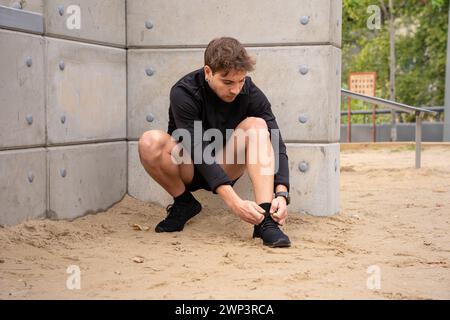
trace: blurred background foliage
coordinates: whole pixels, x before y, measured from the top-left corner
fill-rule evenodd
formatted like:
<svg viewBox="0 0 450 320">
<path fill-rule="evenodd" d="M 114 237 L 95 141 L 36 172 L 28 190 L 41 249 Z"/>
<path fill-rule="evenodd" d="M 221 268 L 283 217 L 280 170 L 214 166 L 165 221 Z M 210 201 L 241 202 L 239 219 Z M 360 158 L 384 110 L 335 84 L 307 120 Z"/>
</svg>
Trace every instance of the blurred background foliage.
<svg viewBox="0 0 450 320">
<path fill-rule="evenodd" d="M 389 0 L 343 0 L 342 77 L 342 88 L 348 88 L 348 76 L 350 72 L 376 71 L 377 75 L 377 85 L 376 96 L 390 100 L 390 64 L 389 19 L 388 15 L 393 14 L 394 19 L 396 61 L 395 66 L 395 100 L 412 106 L 425 107 L 444 106 L 447 34 L 448 22 L 449 0 L 392 0 L 393 9 L 389 8 Z M 370 5 L 379 6 L 381 26 L 372 30 L 368 27 L 368 20 L 373 15 L 373 11 L 367 11 Z M 372 106 L 365 103 L 352 100 L 352 110 L 371 110 Z M 360 116 L 356 115 L 352 117 L 352 123 L 371 122 L 371 116 Z M 391 115 L 377 115 L 377 123 L 390 123 Z M 397 120 L 402 121 L 413 122 L 415 117 L 403 115 Z M 347 100 L 342 99 L 342 111 L 347 110 L 348 105 Z M 431 118 L 430 121 L 442 121 L 443 115 L 438 118 Z M 342 117 L 342 123 L 346 123 L 348 118 Z"/>
</svg>

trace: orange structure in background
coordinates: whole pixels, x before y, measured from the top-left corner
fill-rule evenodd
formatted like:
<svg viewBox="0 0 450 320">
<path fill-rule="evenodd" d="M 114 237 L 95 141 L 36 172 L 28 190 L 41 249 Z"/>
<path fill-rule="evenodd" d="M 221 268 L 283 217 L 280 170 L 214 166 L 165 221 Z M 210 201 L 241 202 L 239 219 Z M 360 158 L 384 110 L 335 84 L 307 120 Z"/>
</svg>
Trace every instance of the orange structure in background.
<svg viewBox="0 0 450 320">
<path fill-rule="evenodd" d="M 376 72 L 354 72 L 349 74 L 348 83 L 348 87 L 350 91 L 365 95 L 374 97 L 376 93 Z M 348 98 L 348 110 L 347 119 L 348 123 L 347 130 L 347 142 L 351 142 L 351 100 L 352 99 Z M 377 141 L 376 140 L 376 106 L 374 106 L 372 116 L 373 126 L 372 130 L 373 142 Z"/>
</svg>

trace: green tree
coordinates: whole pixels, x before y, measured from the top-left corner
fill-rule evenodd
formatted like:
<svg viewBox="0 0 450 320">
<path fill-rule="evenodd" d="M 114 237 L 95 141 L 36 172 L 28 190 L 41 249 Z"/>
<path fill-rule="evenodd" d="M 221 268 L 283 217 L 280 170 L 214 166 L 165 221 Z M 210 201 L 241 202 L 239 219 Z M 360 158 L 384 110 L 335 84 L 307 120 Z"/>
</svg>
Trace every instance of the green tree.
<svg viewBox="0 0 450 320">
<path fill-rule="evenodd" d="M 396 77 L 395 88 L 397 101 L 415 106 L 440 106 L 444 105 L 445 79 L 446 47 L 447 36 L 449 0 L 394 0 L 395 18 Z M 381 10 L 381 2 L 374 0 L 343 0 L 343 87 L 347 87 L 349 72 L 366 71 L 377 71 L 377 96 L 388 99 L 390 98 L 389 88 L 390 84 L 389 77 L 389 32 L 386 12 L 381 11 L 381 24 L 379 29 L 370 30 L 367 26 L 367 20 L 371 14 L 366 11 L 370 5 L 379 5 Z M 352 109 L 368 109 L 372 106 L 364 105 L 357 101 L 352 101 Z M 390 122 L 390 116 L 380 116 L 378 122 Z M 354 116 L 352 122 L 362 122 L 362 117 Z M 347 103 L 342 103 L 342 108 L 347 109 Z"/>
</svg>

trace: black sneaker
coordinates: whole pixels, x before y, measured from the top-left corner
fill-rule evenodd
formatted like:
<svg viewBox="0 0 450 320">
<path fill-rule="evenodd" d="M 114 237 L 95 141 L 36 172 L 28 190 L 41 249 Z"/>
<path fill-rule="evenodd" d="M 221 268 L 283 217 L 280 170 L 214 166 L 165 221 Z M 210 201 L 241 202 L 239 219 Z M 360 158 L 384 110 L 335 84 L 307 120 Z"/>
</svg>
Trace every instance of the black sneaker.
<svg viewBox="0 0 450 320">
<path fill-rule="evenodd" d="M 167 206 L 166 210 L 168 216 L 155 227 L 155 231 L 159 233 L 162 232 L 171 232 L 182 231 L 186 222 L 200 212 L 202 208 L 200 203 L 195 199 L 189 203 L 178 203 L 176 202 Z"/>
<path fill-rule="evenodd" d="M 253 238 L 262 238 L 264 245 L 271 247 L 290 247 L 291 244 L 289 239 L 279 228 L 277 222 L 274 221 L 270 214 L 271 213 L 266 213 L 263 221 L 259 225 L 255 225 L 254 228 Z"/>
</svg>

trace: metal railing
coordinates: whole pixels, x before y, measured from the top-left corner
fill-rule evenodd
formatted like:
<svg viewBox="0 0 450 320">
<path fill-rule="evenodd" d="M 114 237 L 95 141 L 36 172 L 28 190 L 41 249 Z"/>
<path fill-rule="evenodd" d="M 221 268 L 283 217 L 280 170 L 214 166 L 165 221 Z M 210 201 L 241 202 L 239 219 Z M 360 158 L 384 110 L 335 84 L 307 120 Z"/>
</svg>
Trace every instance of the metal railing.
<svg viewBox="0 0 450 320">
<path fill-rule="evenodd" d="M 355 99 L 367 102 L 373 104 L 378 105 L 382 105 L 390 109 L 411 114 L 415 113 L 415 120 L 416 124 L 415 131 L 415 167 L 420 169 L 421 165 L 421 153 L 422 131 L 422 118 L 425 113 L 435 114 L 439 113 L 436 111 L 422 108 L 414 107 L 404 104 L 380 98 L 368 96 L 350 91 L 345 89 L 341 89 L 341 95 L 348 98 Z"/>
<path fill-rule="evenodd" d="M 391 110 L 387 109 L 378 109 L 374 111 L 370 110 L 354 110 L 350 111 L 351 116 L 352 115 L 372 115 L 373 113 L 378 114 L 391 114 Z M 439 114 L 443 112 L 444 112 L 444 107 L 428 107 L 425 109 L 429 110 L 434 111 Z M 349 112 L 345 111 L 341 111 L 341 116 L 347 116 Z M 404 111 L 397 111 L 400 113 L 407 113 Z"/>
</svg>

